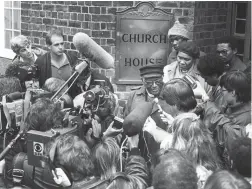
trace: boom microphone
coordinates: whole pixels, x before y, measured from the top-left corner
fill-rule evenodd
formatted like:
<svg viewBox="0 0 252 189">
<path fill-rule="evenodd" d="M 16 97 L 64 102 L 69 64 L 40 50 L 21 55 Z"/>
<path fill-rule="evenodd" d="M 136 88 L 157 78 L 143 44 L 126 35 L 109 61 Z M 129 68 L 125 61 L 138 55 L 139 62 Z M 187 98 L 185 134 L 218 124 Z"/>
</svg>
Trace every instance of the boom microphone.
<svg viewBox="0 0 252 189">
<path fill-rule="evenodd" d="M 143 127 L 146 120 L 150 115 L 152 111 L 153 107 L 153 102 L 144 102 L 138 105 L 124 120 L 123 125 L 123 127 L 124 133 L 130 137 L 135 135 L 141 132 Z"/>
<path fill-rule="evenodd" d="M 114 58 L 108 53 L 92 39 L 86 34 L 81 32 L 77 33 L 76 33 L 73 38 L 73 43 L 77 50 L 81 53 L 87 58 L 94 62 L 99 66 L 104 69 L 107 69 L 114 68 Z"/>
</svg>

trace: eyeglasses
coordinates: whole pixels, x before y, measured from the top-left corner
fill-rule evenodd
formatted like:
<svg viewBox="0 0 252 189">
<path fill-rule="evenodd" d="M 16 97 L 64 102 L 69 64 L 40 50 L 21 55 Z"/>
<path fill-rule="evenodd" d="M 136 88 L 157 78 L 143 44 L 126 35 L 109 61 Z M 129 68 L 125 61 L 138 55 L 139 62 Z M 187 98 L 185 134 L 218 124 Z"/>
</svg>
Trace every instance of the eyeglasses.
<svg viewBox="0 0 252 189">
<path fill-rule="evenodd" d="M 226 56 L 228 54 L 229 50 L 223 50 L 219 51 L 217 50 L 216 52 L 219 56 L 221 54 Z"/>
<path fill-rule="evenodd" d="M 150 86 L 154 85 L 154 83 L 157 85 L 163 84 L 163 79 L 161 78 L 153 81 L 144 81 L 144 83 L 146 86 Z"/>
</svg>

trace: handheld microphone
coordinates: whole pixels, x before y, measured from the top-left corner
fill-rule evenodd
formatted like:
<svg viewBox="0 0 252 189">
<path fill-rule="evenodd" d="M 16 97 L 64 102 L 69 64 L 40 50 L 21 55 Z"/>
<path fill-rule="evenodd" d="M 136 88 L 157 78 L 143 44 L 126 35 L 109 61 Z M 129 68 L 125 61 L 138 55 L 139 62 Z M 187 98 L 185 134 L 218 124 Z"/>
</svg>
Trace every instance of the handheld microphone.
<svg viewBox="0 0 252 189">
<path fill-rule="evenodd" d="M 87 58 L 94 62 L 99 66 L 104 69 L 107 69 L 114 68 L 114 58 L 99 45 L 92 39 L 86 34 L 84 33 L 78 32 L 80 33 L 76 33 L 73 38 L 73 43 L 77 50 L 81 53 Z"/>
<path fill-rule="evenodd" d="M 123 125 L 123 129 L 124 133 L 130 137 L 131 136 L 133 136 L 141 132 L 143 128 L 144 124 L 146 120 L 151 114 L 153 107 L 153 102 L 144 102 L 140 104 L 134 109 L 130 113 L 124 120 Z"/>
<path fill-rule="evenodd" d="M 158 102 L 159 102 L 158 98 L 155 98 L 153 101 L 155 102 L 158 108 L 162 113 L 163 111 L 163 110 Z"/>
</svg>

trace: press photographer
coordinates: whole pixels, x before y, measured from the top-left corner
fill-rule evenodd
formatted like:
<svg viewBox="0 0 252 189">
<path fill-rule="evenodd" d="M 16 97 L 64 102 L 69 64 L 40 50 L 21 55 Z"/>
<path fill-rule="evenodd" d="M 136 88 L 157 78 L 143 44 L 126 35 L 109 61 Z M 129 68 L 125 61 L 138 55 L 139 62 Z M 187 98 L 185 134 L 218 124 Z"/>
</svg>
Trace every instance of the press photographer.
<svg viewBox="0 0 252 189">
<path fill-rule="evenodd" d="M 31 64 L 27 62 L 15 61 L 15 63 L 8 65 L 8 66 L 5 72 L 5 76 L 10 77 L 17 77 L 20 81 L 22 87 L 22 91 L 25 92 L 27 90 L 34 90 L 39 89 L 39 84 L 38 80 L 39 78 L 38 69 L 36 65 L 31 65 Z"/>
</svg>

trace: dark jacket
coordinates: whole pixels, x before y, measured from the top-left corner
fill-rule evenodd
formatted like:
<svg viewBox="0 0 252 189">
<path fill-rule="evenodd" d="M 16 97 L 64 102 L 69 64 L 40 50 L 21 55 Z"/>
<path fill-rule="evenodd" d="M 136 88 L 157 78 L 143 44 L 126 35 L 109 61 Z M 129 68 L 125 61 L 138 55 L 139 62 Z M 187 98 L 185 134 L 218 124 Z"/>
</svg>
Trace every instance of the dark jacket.
<svg viewBox="0 0 252 189">
<path fill-rule="evenodd" d="M 156 142 L 154 138 L 147 132 L 141 132 L 140 134 L 139 147 L 142 157 L 144 157 L 147 162 L 150 162 L 151 158 L 152 155 L 156 153 L 159 149 L 160 148 L 160 144 Z M 135 108 L 140 104 L 143 102 L 147 101 L 151 101 L 154 99 L 149 97 L 144 86 L 142 86 L 131 92 L 127 101 L 124 111 L 124 118 Z M 165 130 L 167 130 L 167 126 L 162 120 L 158 111 L 158 108 L 156 104 L 154 104 L 153 108 L 150 115 L 154 121 L 155 121 L 157 126 Z M 163 110 L 167 113 L 174 115 L 174 114 L 172 106 L 168 105 L 164 100 L 160 99 L 159 98 L 159 103 Z"/>
<path fill-rule="evenodd" d="M 129 158 L 127 160 L 125 165 L 124 174 L 131 183 L 134 189 L 143 189 L 147 188 L 147 183 L 148 177 L 147 170 L 147 166 L 144 159 L 138 154 L 140 154 L 139 149 L 135 148 L 131 150 L 129 154 Z M 110 182 L 110 180 L 100 180 L 99 178 L 95 177 L 96 178 L 89 179 L 85 179 L 85 180 L 73 183 L 71 189 L 105 189 L 109 186 Z"/>
<path fill-rule="evenodd" d="M 91 70 L 91 77 L 90 84 L 87 89 L 88 90 L 90 90 L 95 84 L 95 80 L 105 80 L 105 86 L 109 87 L 110 90 L 113 94 L 114 92 L 114 90 L 112 85 L 108 78 L 102 74 L 99 73 L 98 70 Z M 82 93 L 81 89 L 78 86 L 77 88 L 76 82 L 71 88 L 69 92 L 70 95 L 73 99 L 78 95 Z"/>
<path fill-rule="evenodd" d="M 51 63 L 51 59 L 50 52 L 48 52 L 42 56 L 38 57 L 35 63 L 38 67 L 39 71 L 38 70 L 39 77 L 39 81 L 40 87 L 42 87 L 47 79 L 51 77 L 52 77 Z M 71 66 L 74 67 L 77 63 L 78 58 L 75 56 L 69 53 L 65 52 L 66 55 Z"/>
<path fill-rule="evenodd" d="M 216 106 L 213 102 L 209 101 L 205 104 L 204 118 L 203 121 L 204 123 L 209 129 L 211 131 L 214 133 L 214 138 L 218 145 L 224 147 L 228 147 L 226 146 L 231 144 L 227 143 L 239 137 L 245 136 L 245 129 L 244 125 L 237 124 L 240 123 L 234 120 L 235 119 L 230 119 L 226 114 L 222 114 L 221 112 Z"/>
<path fill-rule="evenodd" d="M 234 55 L 234 56 L 231 61 L 230 63 L 225 66 L 225 71 L 229 71 L 238 70 L 243 71 L 247 68 L 246 64 L 242 62 L 238 56 Z"/>
</svg>

